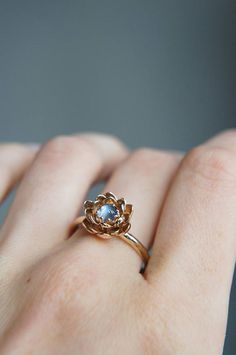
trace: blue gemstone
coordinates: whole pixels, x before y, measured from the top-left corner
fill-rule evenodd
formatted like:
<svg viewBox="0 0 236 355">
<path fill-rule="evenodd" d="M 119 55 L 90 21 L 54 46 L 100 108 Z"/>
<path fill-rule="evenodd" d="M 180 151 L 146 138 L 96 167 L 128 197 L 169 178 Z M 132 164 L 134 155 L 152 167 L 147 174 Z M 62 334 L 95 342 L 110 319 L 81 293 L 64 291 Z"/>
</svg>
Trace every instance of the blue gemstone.
<svg viewBox="0 0 236 355">
<path fill-rule="evenodd" d="M 107 222 L 108 220 L 109 219 L 113 221 L 119 214 L 119 212 L 115 205 L 111 204 L 105 204 L 99 208 L 96 213 L 98 217 L 100 217 L 101 218 L 103 222 Z"/>
</svg>

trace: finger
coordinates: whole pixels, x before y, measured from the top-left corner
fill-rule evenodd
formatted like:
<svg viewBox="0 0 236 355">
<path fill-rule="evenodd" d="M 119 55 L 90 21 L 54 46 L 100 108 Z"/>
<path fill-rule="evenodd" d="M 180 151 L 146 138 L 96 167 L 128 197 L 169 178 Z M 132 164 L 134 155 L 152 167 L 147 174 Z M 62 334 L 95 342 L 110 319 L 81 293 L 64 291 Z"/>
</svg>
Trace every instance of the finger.
<svg viewBox="0 0 236 355">
<path fill-rule="evenodd" d="M 79 209 L 90 187 L 96 180 L 107 177 L 114 168 L 127 154 L 126 148 L 116 139 L 105 135 L 83 134 L 76 136 L 55 138 L 44 145 L 22 182 L 18 190 L 14 201 L 2 230 L 3 238 L 2 251 L 20 265 L 26 264 L 31 261 L 35 261 L 54 246 L 67 237 L 69 228 Z"/>
<path fill-rule="evenodd" d="M 231 147 L 231 151 L 234 151 L 236 148 L 236 143 L 235 134 L 236 130 L 232 129 L 231 130 L 227 130 L 219 133 L 205 142 L 209 146 L 223 148 L 223 149 L 227 149 L 230 147 Z"/>
<path fill-rule="evenodd" d="M 111 191 L 119 198 L 123 197 L 127 203 L 133 204 L 134 211 L 131 222 L 131 228 L 130 232 L 143 243 L 146 248 L 150 247 L 156 226 L 158 222 L 158 216 L 161 209 L 164 198 L 170 182 L 176 170 L 181 158 L 178 154 L 170 154 L 152 149 L 144 148 L 136 151 L 129 155 L 129 156 L 112 175 L 104 188 L 104 192 Z M 115 238 L 107 241 L 96 238 L 90 238 L 81 236 L 79 242 L 83 244 L 83 249 L 79 248 L 80 253 L 84 248 L 97 250 L 94 254 L 100 259 L 102 254 L 105 263 L 109 263 L 108 267 L 117 269 L 119 273 L 124 271 L 136 274 L 139 270 L 142 263 L 140 256 L 127 244 L 122 240 Z M 100 249 L 98 252 L 96 243 L 100 245 Z"/>
<path fill-rule="evenodd" d="M 171 294 L 175 295 L 176 301 L 180 299 L 182 303 L 189 304 L 194 303 L 192 310 L 197 309 L 199 312 L 199 305 L 210 321 L 221 312 L 223 317 L 226 313 L 235 260 L 236 248 L 236 221 L 235 217 L 236 203 L 236 132 L 227 132 L 216 137 L 191 151 L 183 160 L 166 201 L 160 221 L 155 240 L 152 254 L 145 275 L 152 282 L 160 287 L 163 281 Z M 208 316 L 210 311 L 212 317 Z M 217 318 L 222 321 L 222 317 Z"/>
<path fill-rule="evenodd" d="M 2 202 L 10 191 L 20 179 L 33 159 L 37 150 L 38 150 L 38 146 L 28 145 L 13 143 L 5 143 L 0 145 L 0 169 L 1 173 L 0 184 L 0 203 Z"/>
</svg>

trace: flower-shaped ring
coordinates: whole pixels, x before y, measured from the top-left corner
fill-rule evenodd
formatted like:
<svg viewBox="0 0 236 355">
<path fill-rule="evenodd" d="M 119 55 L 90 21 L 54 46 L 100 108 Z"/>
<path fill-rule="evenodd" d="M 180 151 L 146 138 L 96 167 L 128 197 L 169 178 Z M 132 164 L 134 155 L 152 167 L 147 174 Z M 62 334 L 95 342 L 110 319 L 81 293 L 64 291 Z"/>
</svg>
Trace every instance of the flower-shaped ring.
<svg viewBox="0 0 236 355">
<path fill-rule="evenodd" d="M 123 197 L 119 199 L 111 192 L 107 192 L 104 194 L 100 194 L 96 197 L 95 201 L 87 200 L 84 203 L 84 208 L 85 216 L 78 217 L 74 222 L 73 226 L 78 228 L 81 224 L 89 233 L 104 239 L 110 239 L 116 237 L 121 239 L 130 245 L 141 257 L 145 265 L 148 261 L 149 257 L 148 251 L 140 241 L 127 231 L 131 228 L 130 219 L 133 211 L 133 207 L 131 204 L 127 204 Z"/>
</svg>

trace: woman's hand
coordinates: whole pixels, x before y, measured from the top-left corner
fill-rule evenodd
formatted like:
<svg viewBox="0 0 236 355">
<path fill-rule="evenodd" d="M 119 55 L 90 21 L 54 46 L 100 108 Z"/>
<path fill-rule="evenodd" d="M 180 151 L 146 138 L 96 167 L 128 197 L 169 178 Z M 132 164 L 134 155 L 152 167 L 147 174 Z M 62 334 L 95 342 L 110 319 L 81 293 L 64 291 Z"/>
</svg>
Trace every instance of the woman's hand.
<svg viewBox="0 0 236 355">
<path fill-rule="evenodd" d="M 7 217 L 1 229 L 0 242 L 0 328 L 1 334 L 0 355 L 13 354 L 86 354 L 111 354 L 144 355 L 149 354 L 214 355 L 222 353 L 226 325 L 228 302 L 235 260 L 236 242 L 236 132 L 226 132 L 194 149 L 183 158 L 179 155 L 145 148 L 129 153 L 119 141 L 112 137 L 93 134 L 56 138 L 44 145 L 40 150 L 30 168 L 23 178 Z M 111 191 L 134 205 L 131 231 L 146 247 L 153 245 L 152 254 L 144 274 L 139 273 L 141 259 L 130 246 L 118 239 L 102 240 L 86 233 L 77 232 L 68 240 L 71 223 L 78 214 L 90 186 L 96 181 L 107 178 L 104 191 Z M 17 160 L 10 163 L 12 175 L 1 166 L 1 190 L 3 195 L 23 172 L 22 164 L 17 173 Z M 0 148 L 0 166 L 2 161 Z"/>
</svg>

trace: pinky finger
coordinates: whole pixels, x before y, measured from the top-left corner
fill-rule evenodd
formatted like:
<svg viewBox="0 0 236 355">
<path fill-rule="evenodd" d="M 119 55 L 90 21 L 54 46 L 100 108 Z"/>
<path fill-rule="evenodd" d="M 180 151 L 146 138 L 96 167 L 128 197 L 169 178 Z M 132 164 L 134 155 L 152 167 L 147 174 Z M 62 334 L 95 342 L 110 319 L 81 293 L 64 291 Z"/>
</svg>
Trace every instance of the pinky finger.
<svg viewBox="0 0 236 355">
<path fill-rule="evenodd" d="M 38 149 L 38 145 L 27 145 L 16 143 L 1 143 L 0 146 L 0 203 L 2 203 L 5 198 L 12 188 L 16 185 L 23 175 L 25 171 L 29 165 L 32 161 Z"/>
</svg>

